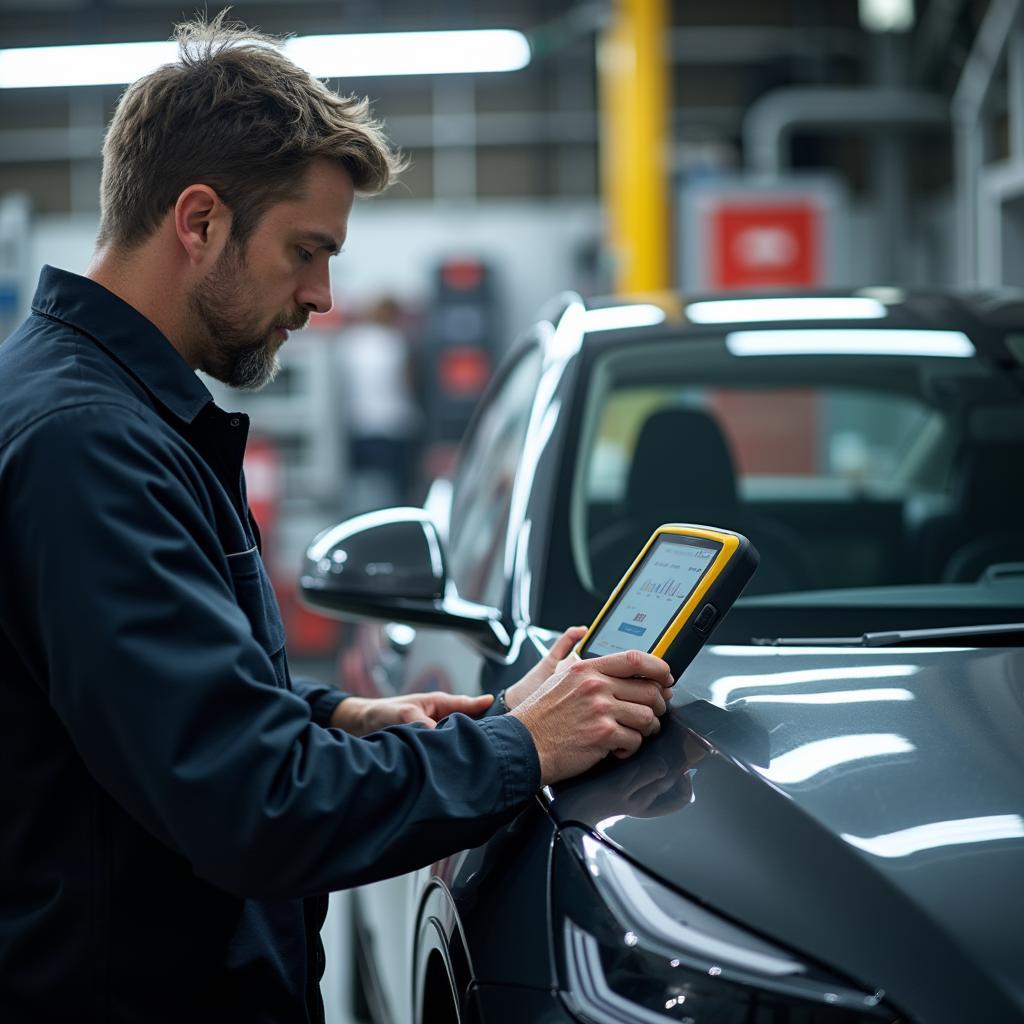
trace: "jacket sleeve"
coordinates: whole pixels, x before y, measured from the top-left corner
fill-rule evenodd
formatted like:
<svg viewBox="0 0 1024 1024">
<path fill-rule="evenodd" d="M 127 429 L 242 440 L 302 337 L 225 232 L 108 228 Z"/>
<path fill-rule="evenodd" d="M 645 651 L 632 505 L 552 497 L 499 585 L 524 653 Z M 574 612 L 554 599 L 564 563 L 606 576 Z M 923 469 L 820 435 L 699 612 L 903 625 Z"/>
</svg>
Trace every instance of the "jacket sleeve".
<svg viewBox="0 0 1024 1024">
<path fill-rule="evenodd" d="M 331 717 L 335 709 L 349 694 L 329 684 L 305 677 L 292 677 L 291 681 L 294 692 L 303 698 L 310 707 L 313 721 L 318 725 L 324 727 L 329 727 Z"/>
<path fill-rule="evenodd" d="M 273 666 L 236 601 L 201 480 L 184 448 L 153 432 L 135 411 L 112 405 L 64 409 L 33 425 L 0 460 L 0 527 L 10 559 L 11 585 L 25 596 L 18 631 L 23 655 L 93 776 L 140 824 L 187 860 L 198 875 L 229 891 L 251 897 L 296 897 L 347 887 L 402 873 L 486 840 L 497 827 L 523 808 L 540 784 L 539 761 L 528 730 L 511 715 L 479 722 L 454 714 L 435 729 L 398 725 L 360 739 L 313 723 L 308 701 L 275 685 Z"/>
</svg>

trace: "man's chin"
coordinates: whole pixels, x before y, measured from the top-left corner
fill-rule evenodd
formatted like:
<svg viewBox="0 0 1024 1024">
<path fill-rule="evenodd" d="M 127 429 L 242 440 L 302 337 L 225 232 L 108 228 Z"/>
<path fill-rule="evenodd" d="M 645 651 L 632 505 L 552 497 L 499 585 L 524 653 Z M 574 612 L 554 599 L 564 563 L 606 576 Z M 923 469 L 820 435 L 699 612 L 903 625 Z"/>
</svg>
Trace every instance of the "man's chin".
<svg viewBox="0 0 1024 1024">
<path fill-rule="evenodd" d="M 275 379 L 280 370 L 280 362 L 277 355 L 277 350 L 280 346 L 268 342 L 240 353 L 223 376 L 214 374 L 222 382 L 238 390 L 257 391 L 269 384 Z"/>
</svg>

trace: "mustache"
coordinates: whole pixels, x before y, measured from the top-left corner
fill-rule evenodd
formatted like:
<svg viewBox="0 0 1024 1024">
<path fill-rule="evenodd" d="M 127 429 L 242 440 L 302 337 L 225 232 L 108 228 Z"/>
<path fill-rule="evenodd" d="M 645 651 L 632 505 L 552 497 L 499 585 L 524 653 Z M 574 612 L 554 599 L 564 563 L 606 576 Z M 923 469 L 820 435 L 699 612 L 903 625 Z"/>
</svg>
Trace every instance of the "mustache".
<svg viewBox="0 0 1024 1024">
<path fill-rule="evenodd" d="M 291 318 L 275 322 L 273 328 L 281 328 L 290 331 L 300 330 L 306 327 L 310 315 L 308 311 L 302 311 L 301 313 L 297 313 Z"/>
</svg>

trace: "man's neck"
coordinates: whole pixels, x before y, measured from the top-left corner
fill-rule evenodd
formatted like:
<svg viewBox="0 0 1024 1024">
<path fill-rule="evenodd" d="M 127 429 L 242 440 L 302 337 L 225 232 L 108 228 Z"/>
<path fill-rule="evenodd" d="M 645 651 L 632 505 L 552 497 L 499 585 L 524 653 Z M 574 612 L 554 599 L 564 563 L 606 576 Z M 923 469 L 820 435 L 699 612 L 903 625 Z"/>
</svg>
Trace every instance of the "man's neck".
<svg viewBox="0 0 1024 1024">
<path fill-rule="evenodd" d="M 173 272 L 168 270 L 167 262 L 152 251 L 149 243 L 125 253 L 109 247 L 97 248 L 84 275 L 130 305 L 154 324 L 191 367 L 197 367 L 187 341 L 187 308 L 183 300 L 184 288 Z"/>
</svg>

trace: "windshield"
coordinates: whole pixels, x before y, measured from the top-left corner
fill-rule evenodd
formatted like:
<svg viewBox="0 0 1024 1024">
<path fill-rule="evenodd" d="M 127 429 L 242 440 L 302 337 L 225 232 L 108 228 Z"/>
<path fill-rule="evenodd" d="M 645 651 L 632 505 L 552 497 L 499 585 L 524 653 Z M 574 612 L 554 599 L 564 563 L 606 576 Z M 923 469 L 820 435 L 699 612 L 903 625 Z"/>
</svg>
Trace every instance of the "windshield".
<svg viewBox="0 0 1024 1024">
<path fill-rule="evenodd" d="M 774 342 L 779 332 L 748 332 L 668 339 L 594 352 L 587 370 L 569 511 L 571 546 L 579 581 L 592 598 L 605 598 L 656 526 L 672 521 L 721 526 L 747 535 L 761 553 L 761 564 L 746 592 L 739 636 L 805 635 L 1002 621 L 1018 618 L 1024 603 L 1024 402 L 1012 373 L 979 359 L 965 335 L 950 349 L 951 332 L 903 331 L 899 354 L 832 345 L 832 350 Z"/>
</svg>

